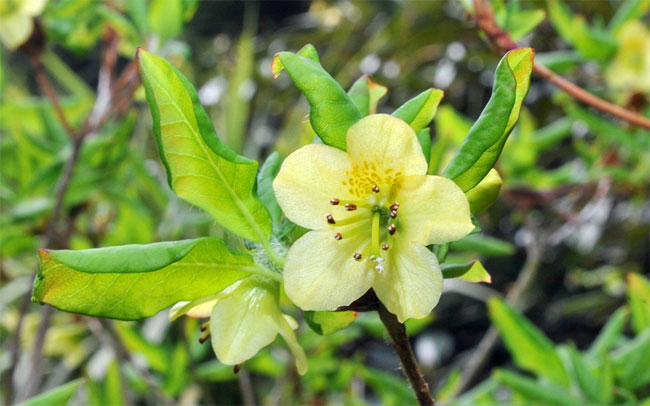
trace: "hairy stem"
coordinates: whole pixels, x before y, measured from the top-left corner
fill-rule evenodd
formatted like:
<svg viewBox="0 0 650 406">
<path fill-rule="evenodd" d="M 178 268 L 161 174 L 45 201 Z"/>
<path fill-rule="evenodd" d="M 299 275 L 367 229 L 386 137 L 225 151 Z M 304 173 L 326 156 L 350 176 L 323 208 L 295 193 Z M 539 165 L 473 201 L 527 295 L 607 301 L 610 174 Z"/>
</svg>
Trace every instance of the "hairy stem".
<svg viewBox="0 0 650 406">
<path fill-rule="evenodd" d="M 591 106 L 601 111 L 640 127 L 650 129 L 650 119 L 644 117 L 600 98 L 590 93 L 553 72 L 547 68 L 537 63 L 534 63 L 534 71 L 543 78 L 554 84 L 578 101 Z M 484 32 L 488 40 L 497 53 L 502 54 L 512 49 L 517 48 L 517 44 L 512 40 L 509 33 L 502 30 L 497 24 L 491 7 L 486 0 L 474 0 L 475 18 L 479 29 Z"/>
<path fill-rule="evenodd" d="M 408 338 L 404 324 L 400 323 L 395 315 L 389 312 L 381 302 L 378 308 L 378 312 L 381 320 L 389 334 L 393 342 L 393 346 L 400 359 L 403 371 L 407 378 L 415 394 L 420 405 L 435 405 L 435 401 L 431 395 L 428 384 L 424 378 L 417 363 Z"/>
</svg>

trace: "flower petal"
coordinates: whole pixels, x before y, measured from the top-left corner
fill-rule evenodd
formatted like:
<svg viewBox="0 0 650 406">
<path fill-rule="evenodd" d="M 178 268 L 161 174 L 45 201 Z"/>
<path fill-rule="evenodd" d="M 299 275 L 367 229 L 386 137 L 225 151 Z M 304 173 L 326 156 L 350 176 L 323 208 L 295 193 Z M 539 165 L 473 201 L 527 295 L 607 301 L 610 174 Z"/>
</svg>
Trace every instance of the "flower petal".
<svg viewBox="0 0 650 406">
<path fill-rule="evenodd" d="M 360 297 L 370 288 L 374 278 L 375 272 L 372 264 L 365 260 L 357 261 L 352 257 L 355 252 L 361 253 L 369 242 L 369 235 L 362 234 L 347 238 L 343 232 L 343 240 L 335 240 L 331 231 L 312 231 L 299 238 L 291 248 L 285 261 L 284 276 L 284 287 L 289 298 L 299 307 L 304 310 L 334 310 L 341 306 L 347 305 Z"/>
<path fill-rule="evenodd" d="M 307 358 L 303 349 L 298 342 L 297 337 L 292 329 L 297 328 L 297 323 L 290 316 L 282 315 L 277 319 L 279 332 L 289 347 L 294 356 L 297 370 L 300 375 L 304 375 L 308 368 L 308 363 Z M 294 327 L 290 324 L 289 319 L 296 323 L 296 327 Z"/>
<path fill-rule="evenodd" d="M 399 179 L 400 183 L 399 189 L 396 195 L 396 201 L 400 203 L 398 228 L 399 238 L 403 238 L 410 242 L 417 242 L 424 245 L 445 243 L 463 238 L 473 230 L 474 226 L 471 221 L 469 203 L 464 193 L 452 180 L 439 176 L 421 175 L 423 176 L 407 176 Z"/>
<path fill-rule="evenodd" d="M 362 168 L 367 164 L 372 168 L 374 163 L 376 173 L 381 176 L 422 175 L 426 174 L 428 165 L 414 131 L 408 124 L 401 120 L 392 116 L 384 114 L 376 114 L 365 117 L 350 127 L 347 134 L 347 150 L 351 160 Z"/>
<path fill-rule="evenodd" d="M 342 184 L 346 171 L 350 170 L 351 164 L 345 152 L 329 146 L 317 144 L 312 144 L 301 148 L 289 155 L 284 161 L 280 170 L 273 183 L 273 187 L 278 203 L 287 217 L 296 224 L 309 229 L 322 229 L 328 225 L 326 215 L 331 212 L 337 220 L 349 216 L 342 205 L 332 206 L 329 201 L 335 197 L 342 201 L 349 200 L 351 196 L 347 188 Z"/>
<path fill-rule="evenodd" d="M 173 321 L 184 315 L 195 318 L 207 318 L 211 316 L 212 310 L 220 295 L 217 294 L 200 298 L 193 301 L 182 301 L 177 303 L 170 309 L 169 316 L 170 321 Z"/>
<path fill-rule="evenodd" d="M 273 293 L 250 278 L 237 282 L 236 288 L 229 294 L 222 296 L 213 308 L 210 323 L 210 328 L 212 347 L 219 361 L 228 365 L 235 365 L 240 364 L 256 355 L 259 350 L 273 342 L 278 332 L 276 318 L 280 317 L 277 300 Z"/>
<path fill-rule="evenodd" d="M 403 322 L 410 318 L 422 318 L 429 314 L 440 298 L 443 280 L 442 275 L 436 256 L 423 245 L 416 243 L 411 243 L 402 239 L 397 241 L 394 246 L 389 250 L 383 272 L 376 275 L 373 287 L 378 297 L 390 312 L 396 315 L 399 321 Z"/>
</svg>

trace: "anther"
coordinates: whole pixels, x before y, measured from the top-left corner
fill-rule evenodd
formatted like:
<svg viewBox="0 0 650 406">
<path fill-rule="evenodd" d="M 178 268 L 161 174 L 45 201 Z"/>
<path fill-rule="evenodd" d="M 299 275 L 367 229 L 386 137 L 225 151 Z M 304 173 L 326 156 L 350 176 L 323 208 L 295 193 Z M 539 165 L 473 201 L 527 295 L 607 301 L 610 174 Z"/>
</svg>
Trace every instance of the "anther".
<svg viewBox="0 0 650 406">
<path fill-rule="evenodd" d="M 200 344 L 202 344 L 206 341 L 207 341 L 210 336 L 210 334 L 206 334 L 208 335 L 204 335 L 200 336 L 198 340 Z"/>
<path fill-rule="evenodd" d="M 373 185 L 372 190 L 373 192 L 378 193 L 379 193 L 380 190 L 378 186 L 377 185 Z"/>
<path fill-rule="evenodd" d="M 389 248 L 389 244 L 386 244 L 386 243 L 382 245 L 381 248 L 383 250 L 388 250 Z"/>
<path fill-rule="evenodd" d="M 361 254 L 357 252 L 356 251 L 353 255 L 353 258 L 358 261 L 362 259 L 362 254 Z"/>
<path fill-rule="evenodd" d="M 390 217 L 394 219 L 396 218 L 398 214 L 397 210 L 392 210 L 390 213 Z"/>
<path fill-rule="evenodd" d="M 335 240 L 341 240 L 342 238 L 342 234 L 340 233 L 336 233 L 334 236 Z"/>
<path fill-rule="evenodd" d="M 240 372 L 241 364 L 237 364 L 233 366 L 233 372 L 234 374 L 238 374 L 239 370 Z"/>
<path fill-rule="evenodd" d="M 392 204 L 389 208 L 390 211 L 396 211 L 398 210 L 400 206 L 398 202 L 396 202 Z"/>
<path fill-rule="evenodd" d="M 333 198 L 330 200 L 330 204 L 333 205 L 339 205 L 340 201 L 338 198 Z"/>
<path fill-rule="evenodd" d="M 394 234 L 396 230 L 396 226 L 394 224 L 390 224 L 388 227 L 388 231 L 390 235 L 393 235 Z"/>
<path fill-rule="evenodd" d="M 355 204 L 347 203 L 345 205 L 345 209 L 348 211 L 353 211 L 357 209 L 357 206 Z"/>
<path fill-rule="evenodd" d="M 331 214 L 327 214 L 326 219 L 327 217 L 327 222 L 330 224 L 334 224 L 336 223 L 332 215 Z"/>
</svg>

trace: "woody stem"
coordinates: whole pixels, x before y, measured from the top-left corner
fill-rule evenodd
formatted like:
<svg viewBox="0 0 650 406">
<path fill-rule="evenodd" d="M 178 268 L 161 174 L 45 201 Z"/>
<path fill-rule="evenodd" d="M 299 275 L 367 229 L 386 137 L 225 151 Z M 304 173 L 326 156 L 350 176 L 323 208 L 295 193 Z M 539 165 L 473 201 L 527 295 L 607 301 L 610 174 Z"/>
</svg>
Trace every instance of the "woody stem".
<svg viewBox="0 0 650 406">
<path fill-rule="evenodd" d="M 404 324 L 400 323 L 395 315 L 389 312 L 383 304 L 379 302 L 378 311 L 381 320 L 389 334 L 393 342 L 393 346 L 400 359 L 403 371 L 407 378 L 415 394 L 420 405 L 435 405 L 435 401 L 431 395 L 428 384 L 422 374 L 416 360 L 408 338 Z"/>
</svg>

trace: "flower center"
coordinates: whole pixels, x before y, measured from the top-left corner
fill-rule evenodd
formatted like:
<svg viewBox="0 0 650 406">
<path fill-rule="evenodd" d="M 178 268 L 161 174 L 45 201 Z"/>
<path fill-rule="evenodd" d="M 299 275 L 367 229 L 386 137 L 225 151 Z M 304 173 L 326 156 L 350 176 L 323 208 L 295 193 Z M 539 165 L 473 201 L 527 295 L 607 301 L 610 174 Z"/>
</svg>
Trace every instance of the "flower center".
<svg viewBox="0 0 650 406">
<path fill-rule="evenodd" d="M 337 197 L 331 198 L 329 202 L 332 206 L 337 206 L 352 214 L 338 219 L 331 213 L 326 214 L 327 222 L 337 230 L 333 236 L 335 240 L 339 241 L 350 238 L 361 237 L 360 241 L 365 241 L 365 244 L 352 254 L 356 261 L 367 260 L 374 261 L 379 272 L 383 272 L 384 255 L 390 248 L 400 225 L 398 215 L 400 204 L 390 200 L 394 177 L 389 177 L 390 181 L 379 184 L 370 181 L 376 177 L 365 176 L 362 183 L 356 181 L 356 185 L 363 185 L 365 190 L 359 188 L 358 193 L 352 193 L 358 200 L 345 201 Z M 368 233 L 370 238 L 368 243 Z"/>
</svg>

